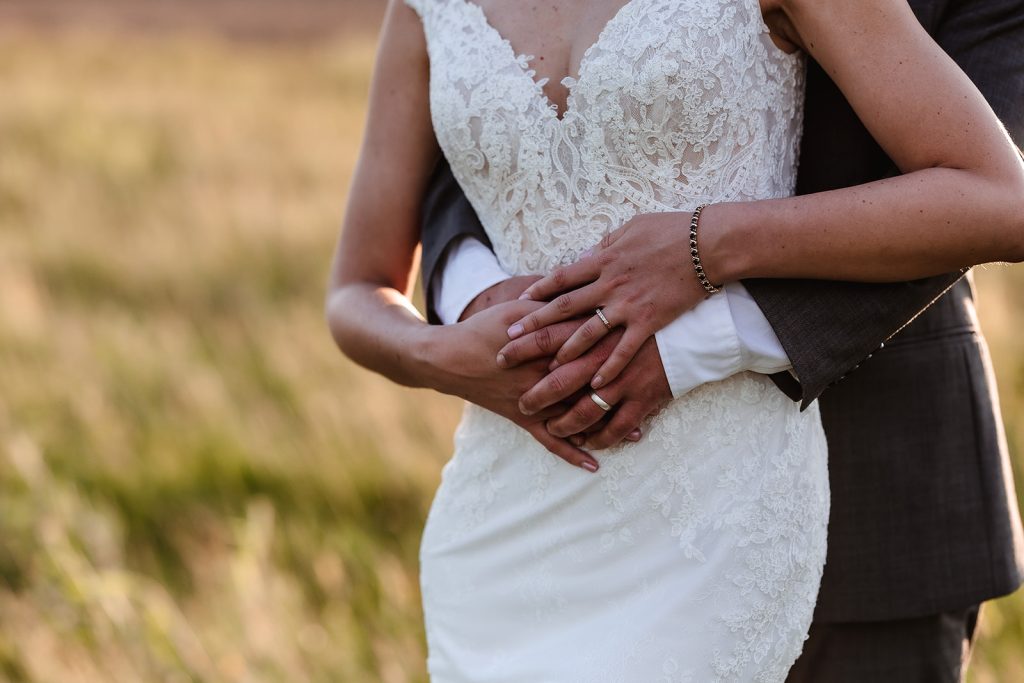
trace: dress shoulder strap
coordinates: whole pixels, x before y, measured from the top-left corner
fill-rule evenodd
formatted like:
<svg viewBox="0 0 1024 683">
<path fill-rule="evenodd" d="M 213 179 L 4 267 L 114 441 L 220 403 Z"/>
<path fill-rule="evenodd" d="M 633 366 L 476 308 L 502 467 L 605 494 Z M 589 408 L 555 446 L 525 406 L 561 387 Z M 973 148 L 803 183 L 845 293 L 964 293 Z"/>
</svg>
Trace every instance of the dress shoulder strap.
<svg viewBox="0 0 1024 683">
<path fill-rule="evenodd" d="M 419 14 L 421 20 L 426 21 L 429 8 L 433 1 L 434 0 L 404 0 L 406 4 Z"/>
</svg>

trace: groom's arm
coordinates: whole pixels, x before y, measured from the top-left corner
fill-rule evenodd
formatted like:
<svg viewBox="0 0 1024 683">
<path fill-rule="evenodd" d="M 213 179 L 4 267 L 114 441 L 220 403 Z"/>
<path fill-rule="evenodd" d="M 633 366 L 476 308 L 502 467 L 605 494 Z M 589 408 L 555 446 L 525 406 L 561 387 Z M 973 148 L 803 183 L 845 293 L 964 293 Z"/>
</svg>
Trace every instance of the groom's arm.
<svg viewBox="0 0 1024 683">
<path fill-rule="evenodd" d="M 801 386 L 786 392 L 808 404 L 871 354 L 958 281 L 967 270 L 913 282 L 888 284 L 793 280 L 753 280 L 744 282 L 771 324 L 791 360 Z M 925 28 L 976 84 L 1020 147 L 1024 138 L 1024 0 L 974 0 L 955 2 L 925 0 L 911 3 Z M 798 194 L 805 194 L 848 186 L 895 174 L 896 170 L 867 133 L 839 91 L 823 71 L 814 63 L 809 65 L 805 122 Z M 780 379 L 792 385 L 792 377 L 787 374 Z"/>
<path fill-rule="evenodd" d="M 476 214 L 454 177 L 446 160 L 441 156 L 428 184 L 421 211 L 421 239 L 422 245 L 421 272 L 424 289 L 427 318 L 431 324 L 440 324 L 442 320 L 437 316 L 435 290 L 438 284 L 437 276 L 450 247 L 462 238 L 471 237 L 490 249 L 491 243 Z"/>
</svg>

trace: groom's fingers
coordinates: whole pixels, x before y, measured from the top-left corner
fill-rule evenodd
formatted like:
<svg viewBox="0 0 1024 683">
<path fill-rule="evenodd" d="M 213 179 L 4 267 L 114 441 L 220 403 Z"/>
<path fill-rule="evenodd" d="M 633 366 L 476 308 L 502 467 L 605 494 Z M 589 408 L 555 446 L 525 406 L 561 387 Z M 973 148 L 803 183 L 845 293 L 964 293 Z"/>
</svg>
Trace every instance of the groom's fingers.
<svg viewBox="0 0 1024 683">
<path fill-rule="evenodd" d="M 531 417 L 536 420 L 547 420 L 557 418 L 563 415 L 569 408 L 562 403 L 559 403 L 552 406 L 545 408 Z"/>
<path fill-rule="evenodd" d="M 561 416 L 548 420 L 547 425 L 548 432 L 557 437 L 567 437 L 589 431 L 608 415 L 587 392 L 582 396 Z M 618 395 L 608 392 L 603 392 L 598 395 L 609 404 L 614 406 L 619 400 Z"/>
<path fill-rule="evenodd" d="M 513 368 L 529 361 L 553 356 L 582 324 L 583 320 L 572 320 L 545 327 L 510 342 L 498 352 L 497 365 L 503 368 Z"/>
<path fill-rule="evenodd" d="M 576 359 L 614 330 L 604 323 L 602 319 L 596 313 L 582 324 L 557 351 L 555 358 L 558 364 L 564 364 Z"/>
<path fill-rule="evenodd" d="M 605 362 L 598 370 L 590 384 L 595 390 L 612 382 L 626 367 L 633 359 L 649 337 L 650 333 L 639 331 L 635 325 L 626 329 L 618 343 Z"/>
<path fill-rule="evenodd" d="M 549 373 L 521 397 L 519 403 L 520 410 L 526 415 L 533 415 L 544 409 L 568 398 L 588 385 L 596 368 L 603 361 L 603 355 L 589 354 L 582 358 L 560 367 Z"/>
<path fill-rule="evenodd" d="M 579 391 L 585 391 L 588 395 L 590 390 L 589 385 L 597 368 L 604 363 L 620 338 L 622 333 L 617 332 L 604 338 L 592 349 L 581 357 L 565 365 L 558 366 L 522 395 L 519 403 L 520 408 L 525 414 L 530 415 L 556 403 L 570 398 Z"/>
<path fill-rule="evenodd" d="M 605 427 L 596 433 L 589 435 L 586 441 L 586 446 L 595 450 L 605 449 L 621 443 L 633 430 L 637 429 L 646 415 L 651 411 L 651 407 L 640 401 L 626 401 L 615 412 Z"/>
</svg>

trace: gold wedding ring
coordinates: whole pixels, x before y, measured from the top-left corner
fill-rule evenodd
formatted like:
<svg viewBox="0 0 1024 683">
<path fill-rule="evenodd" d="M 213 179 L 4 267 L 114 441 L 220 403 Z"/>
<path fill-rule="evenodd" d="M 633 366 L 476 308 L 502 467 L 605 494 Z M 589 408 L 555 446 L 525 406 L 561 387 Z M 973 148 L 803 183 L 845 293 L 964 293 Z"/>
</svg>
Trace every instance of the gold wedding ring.
<svg viewBox="0 0 1024 683">
<path fill-rule="evenodd" d="M 595 313 L 600 320 L 608 330 L 612 330 L 613 327 L 605 315 L 602 307 L 595 308 Z"/>
<path fill-rule="evenodd" d="M 609 412 L 613 407 L 609 404 L 596 393 L 596 391 L 590 391 L 590 398 L 605 412 Z"/>
</svg>

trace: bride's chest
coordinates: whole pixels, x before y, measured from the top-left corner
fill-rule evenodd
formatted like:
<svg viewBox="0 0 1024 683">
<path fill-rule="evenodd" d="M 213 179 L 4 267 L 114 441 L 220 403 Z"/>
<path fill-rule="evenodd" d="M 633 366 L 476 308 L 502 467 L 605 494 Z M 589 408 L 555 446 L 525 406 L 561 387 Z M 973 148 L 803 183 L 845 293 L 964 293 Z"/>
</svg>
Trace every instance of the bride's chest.
<svg viewBox="0 0 1024 683">
<path fill-rule="evenodd" d="M 773 53 L 757 0 L 658 0 L 600 1 L 584 20 L 578 14 L 560 18 L 557 3 L 536 12 L 525 3 L 504 3 L 477 4 L 468 0 L 437 0 L 426 26 L 431 60 L 431 105 L 439 137 L 454 127 L 465 138 L 491 137 L 494 145 L 505 133 L 544 139 L 591 136 L 621 128 L 620 132 L 643 131 L 645 135 L 706 135 L 709 117 L 719 119 L 724 113 L 738 116 L 785 96 L 784 87 L 792 86 L 795 58 Z M 574 39 L 555 42 L 545 21 L 559 27 L 572 24 Z M 525 33 L 530 25 L 546 27 L 530 40 Z M 498 24 L 516 38 L 512 42 L 494 27 Z M 550 80 L 561 73 L 569 74 L 557 84 Z"/>
<path fill-rule="evenodd" d="M 564 83 L 566 78 L 577 79 L 585 53 L 598 41 L 605 27 L 612 23 L 620 12 L 624 11 L 630 0 L 548 0 L 544 2 L 523 3 L 516 0 L 468 0 L 478 6 L 494 32 L 507 40 L 516 55 L 530 55 L 529 68 L 535 72 L 534 79 L 545 83 L 542 89 L 553 107 L 560 113 L 564 113 L 569 90 Z"/>
</svg>

